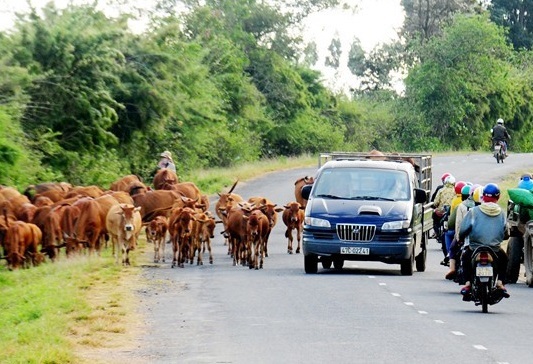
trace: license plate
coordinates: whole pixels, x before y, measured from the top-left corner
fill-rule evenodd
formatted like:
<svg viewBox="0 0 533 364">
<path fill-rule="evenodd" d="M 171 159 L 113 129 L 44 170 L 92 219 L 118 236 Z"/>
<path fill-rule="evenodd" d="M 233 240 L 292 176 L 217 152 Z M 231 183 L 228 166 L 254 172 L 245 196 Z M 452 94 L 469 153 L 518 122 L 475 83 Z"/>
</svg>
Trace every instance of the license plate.
<svg viewBox="0 0 533 364">
<path fill-rule="evenodd" d="M 492 266 L 480 267 L 482 266 L 477 266 L 476 269 L 476 276 L 481 277 L 492 277 L 493 275 L 493 268 Z"/>
<path fill-rule="evenodd" d="M 341 247 L 340 251 L 342 255 L 343 254 L 352 254 L 365 255 L 369 255 L 370 253 L 370 249 L 366 247 Z"/>
</svg>

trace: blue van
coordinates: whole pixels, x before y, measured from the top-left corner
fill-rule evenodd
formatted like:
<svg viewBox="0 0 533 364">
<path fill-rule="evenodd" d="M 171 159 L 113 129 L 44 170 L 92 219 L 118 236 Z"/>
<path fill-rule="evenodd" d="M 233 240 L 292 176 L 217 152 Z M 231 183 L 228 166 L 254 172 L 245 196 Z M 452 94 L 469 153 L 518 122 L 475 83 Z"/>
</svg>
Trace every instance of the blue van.
<svg viewBox="0 0 533 364">
<path fill-rule="evenodd" d="M 423 155 L 409 155 L 410 160 L 417 160 L 419 172 L 415 172 L 415 165 L 395 156 L 385 160 L 368 159 L 364 154 L 355 154 L 351 157 L 344 155 L 328 161 L 319 168 L 313 185 L 303 187 L 302 194 L 308 201 L 305 211 L 303 238 L 304 267 L 306 273 L 317 273 L 319 261 L 325 269 L 333 267 L 340 270 L 346 261 L 378 261 L 391 264 L 400 264 L 401 275 L 412 275 L 415 267 L 419 271 L 425 271 L 427 251 L 426 247 L 432 225 L 432 204 L 427 203 L 431 189 L 431 156 Z"/>
</svg>

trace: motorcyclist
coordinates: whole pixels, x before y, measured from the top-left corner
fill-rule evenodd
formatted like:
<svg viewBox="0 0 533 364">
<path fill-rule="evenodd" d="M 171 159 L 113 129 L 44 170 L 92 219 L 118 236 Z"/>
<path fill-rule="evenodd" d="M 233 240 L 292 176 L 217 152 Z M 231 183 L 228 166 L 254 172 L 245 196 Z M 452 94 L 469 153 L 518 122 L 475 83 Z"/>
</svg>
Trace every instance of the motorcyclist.
<svg viewBox="0 0 533 364">
<path fill-rule="evenodd" d="M 462 191 L 463 187 L 466 186 L 466 182 L 461 181 L 457 181 L 454 186 L 455 195 L 450 203 L 448 219 L 447 220 L 446 230 L 444 233 L 444 239 L 446 254 L 444 265 L 448 265 L 453 256 L 450 252 L 450 248 L 454 239 L 455 235 L 456 223 L 456 212 L 457 208 L 463 200 Z"/>
<path fill-rule="evenodd" d="M 435 209 L 432 214 L 433 224 L 434 236 L 433 234 L 432 238 L 437 238 L 440 234 L 440 224 L 441 216 L 438 216 Z M 434 202 L 435 198 L 438 193 L 444 186 L 444 182 L 448 176 L 451 176 L 451 174 L 447 172 L 441 176 L 441 184 L 437 186 L 431 197 L 431 202 Z"/>
<path fill-rule="evenodd" d="M 463 296 L 463 300 L 467 301 L 471 299 L 470 291 L 471 289 L 471 284 L 470 280 L 473 275 L 472 262 L 471 264 L 472 253 L 478 246 L 488 246 L 495 250 L 498 258 L 498 279 L 496 286 L 501 292 L 504 297 L 510 297 L 504 285 L 507 264 L 508 258 L 505 252 L 501 247 L 501 243 L 507 237 L 506 220 L 506 214 L 497 203 L 500 196 L 500 191 L 499 186 L 493 183 L 489 183 L 483 187 L 483 195 L 481 205 L 471 208 L 465 216 L 461 224 L 459 234 L 459 241 L 465 243 L 465 248 L 462 257 L 461 257 L 466 284 L 460 291 Z M 464 240 L 469 236 L 468 243 Z"/>
<path fill-rule="evenodd" d="M 504 123 L 503 119 L 499 118 L 496 124 L 491 130 L 492 139 L 493 143 L 493 147 L 497 142 L 502 142 L 505 156 L 507 156 L 507 146 L 508 140 L 512 139 L 511 138 L 505 126 L 504 127 Z"/>
<path fill-rule="evenodd" d="M 523 189 L 529 190 L 533 189 L 533 183 L 531 175 L 528 172 L 521 177 L 517 187 Z"/>
<path fill-rule="evenodd" d="M 452 201 L 456 194 L 454 188 L 456 180 L 452 175 L 445 178 L 444 184 L 444 188 L 440 189 L 435 198 L 434 205 L 434 211 L 437 217 L 440 218 L 439 223 L 446 220 Z M 444 256 L 444 260 L 440 263 L 443 265 L 448 265 L 449 260 L 447 254 L 447 250 L 445 240 L 443 234 L 447 231 L 442 231 L 442 228 L 438 228 L 439 235 L 441 238 L 442 249 Z"/>
<path fill-rule="evenodd" d="M 456 274 L 456 263 L 459 257 L 460 249 L 462 245 L 458 243 L 459 241 L 459 233 L 461 224 L 464 217 L 469 210 L 475 206 L 474 195 L 474 188 L 470 185 L 465 185 L 461 190 L 461 195 L 462 201 L 452 213 L 449 218 L 454 220 L 455 228 L 454 233 L 454 237 L 448 252 L 449 264 L 450 269 L 444 278 L 451 280 L 455 278 Z"/>
</svg>

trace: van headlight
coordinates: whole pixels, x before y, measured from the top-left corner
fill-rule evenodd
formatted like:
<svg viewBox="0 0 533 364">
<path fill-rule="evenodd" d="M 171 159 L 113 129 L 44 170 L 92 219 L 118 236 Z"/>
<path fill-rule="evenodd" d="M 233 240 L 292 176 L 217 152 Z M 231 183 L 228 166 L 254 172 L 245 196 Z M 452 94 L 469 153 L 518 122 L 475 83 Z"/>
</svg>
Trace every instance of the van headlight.
<svg viewBox="0 0 533 364">
<path fill-rule="evenodd" d="M 382 230 L 397 230 L 409 228 L 409 221 L 405 220 L 400 220 L 398 221 L 393 221 L 387 222 L 382 225 Z"/>
<path fill-rule="evenodd" d="M 317 218 L 309 217 L 305 217 L 304 221 L 305 225 L 315 227 L 330 228 L 331 226 L 330 222 L 328 220 Z"/>
</svg>

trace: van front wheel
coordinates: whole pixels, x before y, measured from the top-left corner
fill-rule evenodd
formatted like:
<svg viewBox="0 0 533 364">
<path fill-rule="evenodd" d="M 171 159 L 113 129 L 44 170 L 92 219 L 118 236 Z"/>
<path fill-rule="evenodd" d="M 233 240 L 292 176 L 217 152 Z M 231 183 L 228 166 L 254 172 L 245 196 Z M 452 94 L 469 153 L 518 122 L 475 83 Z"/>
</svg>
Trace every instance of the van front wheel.
<svg viewBox="0 0 533 364">
<path fill-rule="evenodd" d="M 414 271 L 414 266 L 415 260 L 414 251 L 412 251 L 409 258 L 406 259 L 401 262 L 400 267 L 401 275 L 410 276 L 412 276 Z"/>
</svg>

